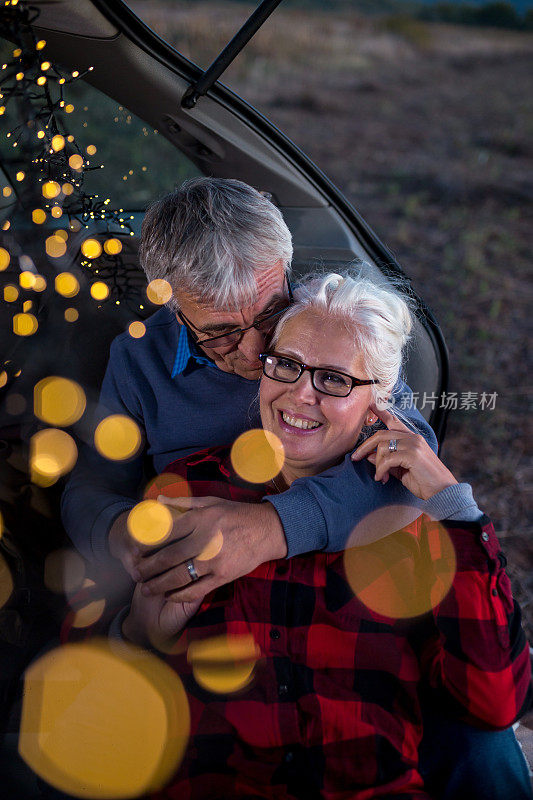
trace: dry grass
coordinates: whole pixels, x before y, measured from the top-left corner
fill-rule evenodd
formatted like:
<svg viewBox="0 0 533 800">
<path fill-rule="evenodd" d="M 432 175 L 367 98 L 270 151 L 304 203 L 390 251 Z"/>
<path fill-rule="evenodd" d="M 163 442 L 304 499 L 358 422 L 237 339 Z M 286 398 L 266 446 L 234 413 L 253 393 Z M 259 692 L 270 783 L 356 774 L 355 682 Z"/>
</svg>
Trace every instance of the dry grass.
<svg viewBox="0 0 533 800">
<path fill-rule="evenodd" d="M 459 477 L 472 482 L 480 505 L 493 517 L 508 556 L 515 589 L 526 613 L 529 635 L 533 640 L 532 576 L 533 552 L 530 504 L 532 477 L 530 453 L 532 448 L 529 408 L 532 381 L 527 345 L 531 314 L 531 245 L 533 97 L 527 90 L 532 70 L 533 34 L 425 24 L 402 18 L 369 19 L 354 13 L 324 14 L 279 8 L 224 76 L 223 81 L 260 110 L 293 139 L 344 192 L 395 254 L 419 292 L 433 309 L 441 325 L 450 350 L 453 390 L 499 392 L 495 411 L 451 413 L 443 456 Z M 239 3 L 133 2 L 134 9 L 159 32 L 198 62 L 206 66 L 241 24 L 250 8 Z"/>
</svg>

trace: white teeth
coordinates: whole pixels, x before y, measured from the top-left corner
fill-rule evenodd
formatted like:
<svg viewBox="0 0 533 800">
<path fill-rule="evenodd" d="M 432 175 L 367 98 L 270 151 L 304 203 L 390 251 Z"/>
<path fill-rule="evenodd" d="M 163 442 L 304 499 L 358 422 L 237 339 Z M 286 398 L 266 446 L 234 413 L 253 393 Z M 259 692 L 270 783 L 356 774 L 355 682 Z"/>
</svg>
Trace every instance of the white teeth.
<svg viewBox="0 0 533 800">
<path fill-rule="evenodd" d="M 282 417 L 285 423 L 293 427 L 304 429 L 311 429 L 319 427 L 322 423 L 296 418 L 290 416 L 284 412 L 282 412 Z"/>
</svg>

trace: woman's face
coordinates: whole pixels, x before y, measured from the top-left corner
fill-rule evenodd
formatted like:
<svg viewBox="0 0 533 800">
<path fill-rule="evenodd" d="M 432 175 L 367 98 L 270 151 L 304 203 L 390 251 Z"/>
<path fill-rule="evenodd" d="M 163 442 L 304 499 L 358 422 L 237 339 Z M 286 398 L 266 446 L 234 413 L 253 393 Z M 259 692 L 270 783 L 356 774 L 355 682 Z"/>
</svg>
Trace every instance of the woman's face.
<svg viewBox="0 0 533 800">
<path fill-rule="evenodd" d="M 353 448 L 367 416 L 371 415 L 369 405 L 372 399 L 372 386 L 355 386 L 347 397 L 334 397 L 319 392 L 312 385 L 310 372 L 305 371 L 295 383 L 282 383 L 263 376 L 260 387 L 260 408 L 263 427 L 277 435 L 283 444 L 285 452 L 285 465 L 282 471 L 285 478 L 292 480 L 300 476 L 316 474 L 341 461 L 344 455 Z M 364 369 L 362 355 L 356 349 L 353 338 L 342 323 L 307 310 L 287 322 L 275 347 L 276 352 L 293 358 L 309 366 L 335 369 L 361 379 L 369 378 Z M 307 430 L 297 426 L 302 420 L 320 424 Z"/>
</svg>

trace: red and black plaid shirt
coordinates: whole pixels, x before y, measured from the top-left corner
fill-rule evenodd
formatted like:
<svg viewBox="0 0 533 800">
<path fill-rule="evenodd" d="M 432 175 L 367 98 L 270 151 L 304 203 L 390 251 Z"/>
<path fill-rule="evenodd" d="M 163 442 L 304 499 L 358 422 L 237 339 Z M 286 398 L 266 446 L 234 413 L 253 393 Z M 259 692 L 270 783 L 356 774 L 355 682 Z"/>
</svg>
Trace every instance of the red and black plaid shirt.
<svg viewBox="0 0 533 800">
<path fill-rule="evenodd" d="M 447 705 L 469 721 L 491 728 L 505 728 L 519 716 L 527 700 L 530 672 L 528 647 L 520 625 L 520 611 L 514 603 L 499 544 L 488 518 L 478 523 L 449 523 L 445 526 L 455 548 L 457 569 L 450 591 L 432 611 L 412 619 L 393 619 L 371 610 L 354 595 L 345 578 L 343 555 L 317 553 L 264 564 L 248 575 L 208 596 L 182 636 L 182 645 L 195 638 L 251 634 L 262 652 L 251 683 L 234 694 L 213 694 L 197 685 L 185 655 L 169 659 L 184 681 L 189 696 L 192 722 L 190 747 L 176 779 L 156 797 L 184 800 L 260 797 L 342 800 L 380 797 L 427 798 L 417 767 L 422 728 L 419 695 L 422 686 L 444 695 Z M 406 529 L 356 551 L 367 569 L 371 562 L 373 575 L 412 575 L 412 586 L 423 583 L 429 596 L 432 590 L 427 578 L 431 571 L 438 576 L 442 527 L 422 517 Z M 227 447 L 202 451 L 174 463 L 164 471 L 184 476 L 196 496 L 216 495 L 236 500 L 258 501 L 266 490 L 243 485 L 233 472 Z"/>
<path fill-rule="evenodd" d="M 478 523 L 448 522 L 445 527 L 455 550 L 456 570 L 450 592 L 429 611 L 414 618 L 395 619 L 372 610 L 355 596 L 346 579 L 343 554 L 317 553 L 263 564 L 252 573 L 209 594 L 179 639 L 178 655 L 166 657 L 182 679 L 188 693 L 191 715 L 191 737 L 185 759 L 170 785 L 155 796 L 160 800 L 200 800 L 230 798 L 361 800 L 378 797 L 428 798 L 418 769 L 418 748 L 422 734 L 420 695 L 443 701 L 447 711 L 482 727 L 505 728 L 518 718 L 529 702 L 530 668 L 528 649 L 493 526 L 486 517 Z M 368 584 L 400 588 L 398 596 L 408 591 L 429 599 L 447 569 L 444 527 L 422 516 L 414 524 L 375 543 L 352 551 L 351 568 L 368 575 Z M 186 652 L 192 640 L 251 635 L 262 652 L 249 685 L 233 694 L 215 694 L 198 685 Z M 176 461 L 164 470 L 185 477 L 195 497 L 210 495 L 257 503 L 268 489 L 244 484 L 232 470 L 228 448 L 212 448 Z"/>
</svg>

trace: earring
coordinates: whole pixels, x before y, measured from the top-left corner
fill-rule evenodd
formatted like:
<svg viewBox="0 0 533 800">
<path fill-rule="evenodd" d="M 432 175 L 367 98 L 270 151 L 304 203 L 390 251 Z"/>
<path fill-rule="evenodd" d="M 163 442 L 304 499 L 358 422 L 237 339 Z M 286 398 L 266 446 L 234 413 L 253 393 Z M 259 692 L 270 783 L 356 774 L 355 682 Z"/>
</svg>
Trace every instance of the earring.
<svg viewBox="0 0 533 800">
<path fill-rule="evenodd" d="M 371 425 L 375 423 L 377 419 L 378 418 L 372 415 L 369 415 L 366 420 L 367 425 Z"/>
</svg>

